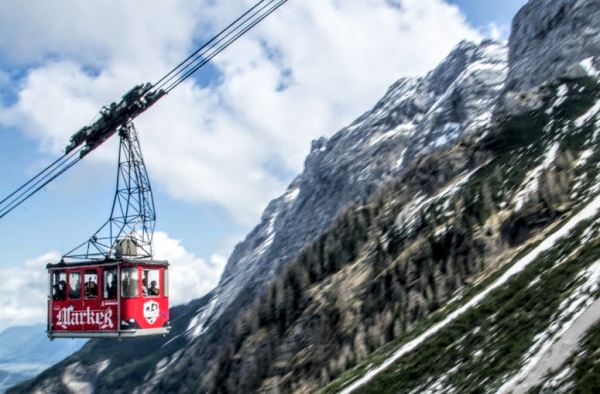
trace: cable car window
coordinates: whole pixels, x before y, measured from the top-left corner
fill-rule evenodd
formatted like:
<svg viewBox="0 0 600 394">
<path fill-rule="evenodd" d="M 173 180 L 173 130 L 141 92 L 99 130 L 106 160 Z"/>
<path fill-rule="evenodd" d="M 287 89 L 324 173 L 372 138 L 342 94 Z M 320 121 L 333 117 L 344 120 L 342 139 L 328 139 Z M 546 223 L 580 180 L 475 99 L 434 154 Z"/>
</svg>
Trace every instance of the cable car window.
<svg viewBox="0 0 600 394">
<path fill-rule="evenodd" d="M 52 296 L 53 300 L 66 300 L 66 281 L 67 277 L 66 272 L 54 272 L 52 279 L 53 294 Z"/>
<path fill-rule="evenodd" d="M 117 279 L 116 268 L 105 268 L 104 271 L 104 281 L 103 279 L 104 287 L 104 299 L 113 299 L 117 298 Z"/>
<path fill-rule="evenodd" d="M 122 290 L 122 297 L 131 298 L 138 297 L 139 293 L 138 284 L 139 286 L 139 275 L 137 267 L 125 267 L 120 271 L 122 272 L 121 276 Z"/>
<path fill-rule="evenodd" d="M 85 298 L 97 298 L 98 294 L 98 281 L 97 274 L 96 270 L 85 270 L 84 274 L 85 288 Z"/>
<path fill-rule="evenodd" d="M 160 271 L 157 269 L 143 269 L 143 279 L 142 283 L 143 283 L 142 291 L 144 297 L 152 297 L 160 295 L 159 283 L 159 279 Z"/>
<path fill-rule="evenodd" d="M 81 275 L 80 271 L 72 271 L 69 273 L 68 282 L 69 289 L 68 291 L 69 295 L 69 299 L 79 299 L 81 296 Z"/>
<path fill-rule="evenodd" d="M 169 293 L 168 292 L 169 287 L 168 286 L 168 270 L 166 267 L 163 272 L 163 295 L 164 297 L 168 297 Z"/>
</svg>

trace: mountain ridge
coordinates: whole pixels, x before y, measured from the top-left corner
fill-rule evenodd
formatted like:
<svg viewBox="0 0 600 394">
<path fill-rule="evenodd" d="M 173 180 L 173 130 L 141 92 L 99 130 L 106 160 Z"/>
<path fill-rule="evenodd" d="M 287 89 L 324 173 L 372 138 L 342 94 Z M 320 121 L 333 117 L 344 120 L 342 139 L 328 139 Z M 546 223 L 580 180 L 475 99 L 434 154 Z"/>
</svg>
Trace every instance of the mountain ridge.
<svg viewBox="0 0 600 394">
<path fill-rule="evenodd" d="M 83 346 L 86 340 L 73 340 L 66 343 L 49 342 L 45 334 L 46 327 L 44 324 L 28 326 L 15 326 L 9 327 L 0 332 L 0 391 L 2 392 L 9 387 L 34 376 L 78 350 Z"/>
</svg>

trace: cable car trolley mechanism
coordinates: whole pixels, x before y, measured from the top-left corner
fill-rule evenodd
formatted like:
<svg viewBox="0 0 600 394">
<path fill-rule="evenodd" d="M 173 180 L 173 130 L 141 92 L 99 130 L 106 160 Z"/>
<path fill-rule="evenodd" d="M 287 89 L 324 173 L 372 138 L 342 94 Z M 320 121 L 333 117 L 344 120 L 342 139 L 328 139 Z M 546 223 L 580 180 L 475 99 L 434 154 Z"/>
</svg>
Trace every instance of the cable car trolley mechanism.
<svg viewBox="0 0 600 394">
<path fill-rule="evenodd" d="M 155 221 L 154 203 L 149 180 L 142 156 L 137 132 L 133 124 L 134 119 L 147 110 L 206 64 L 215 56 L 285 3 L 288 0 L 261 0 L 155 83 L 147 83 L 134 86 L 120 100 L 102 108 L 95 120 L 72 135 L 63 155 L 0 202 L 0 219 L 9 213 L 114 135 L 118 133 L 120 140 L 117 185 L 110 218 L 91 238 L 64 256 L 59 263 L 48 264 L 49 281 L 47 334 L 50 339 L 59 338 L 131 338 L 166 334 L 170 331 L 169 314 L 168 261 L 155 260 L 152 241 Z"/>
</svg>

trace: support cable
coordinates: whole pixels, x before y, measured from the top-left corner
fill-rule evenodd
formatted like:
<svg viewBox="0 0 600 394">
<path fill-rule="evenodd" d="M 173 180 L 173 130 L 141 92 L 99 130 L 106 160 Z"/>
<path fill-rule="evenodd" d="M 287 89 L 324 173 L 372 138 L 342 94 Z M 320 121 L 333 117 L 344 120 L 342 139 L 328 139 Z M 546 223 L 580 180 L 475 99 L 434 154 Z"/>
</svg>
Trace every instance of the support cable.
<svg viewBox="0 0 600 394">
<path fill-rule="evenodd" d="M 64 155 L 48 166 L 27 182 L 0 202 L 0 218 L 2 218 L 28 199 L 37 192 L 81 160 L 79 153 L 82 148 L 80 148 L 67 155 Z"/>
<path fill-rule="evenodd" d="M 168 73 L 155 83 L 154 86 L 160 88 L 161 84 L 165 79 L 170 78 L 165 83 L 171 80 L 171 74 L 175 73 L 178 69 L 188 67 L 184 65 L 194 58 L 198 54 L 206 48 L 212 46 L 214 42 L 218 40 L 220 36 L 230 29 L 243 19 L 262 3 L 265 1 L 261 0 L 237 19 L 220 32 L 217 35 L 207 42 L 194 52 L 187 58 L 180 63 Z"/>
<path fill-rule="evenodd" d="M 259 3 L 245 14 L 248 18 L 240 18 L 241 22 L 237 24 L 233 24 L 219 33 L 219 34 L 200 49 L 189 63 L 183 67 L 161 83 L 157 88 L 164 89 L 167 94 L 188 78 L 202 67 L 218 54 L 255 26 L 265 18 L 276 10 L 288 0 L 278 0 L 269 2 L 261 7 L 257 7 Z"/>
</svg>

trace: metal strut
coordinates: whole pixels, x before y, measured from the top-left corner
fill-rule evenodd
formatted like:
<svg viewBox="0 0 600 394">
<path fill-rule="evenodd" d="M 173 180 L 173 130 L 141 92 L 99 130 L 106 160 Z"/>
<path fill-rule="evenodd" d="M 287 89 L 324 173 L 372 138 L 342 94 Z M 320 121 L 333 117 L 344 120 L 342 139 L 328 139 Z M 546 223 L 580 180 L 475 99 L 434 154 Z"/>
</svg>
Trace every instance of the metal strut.
<svg viewBox="0 0 600 394">
<path fill-rule="evenodd" d="M 79 129 L 76 133 L 72 135 L 65 149 L 65 154 L 0 202 L 0 219 L 5 216 L 44 187 L 110 138 L 126 125 L 131 123 L 135 118 L 147 110 L 161 98 L 170 92 L 205 65 L 218 54 L 284 4 L 288 0 L 260 0 L 237 19 L 203 45 L 154 84 L 148 83 L 136 85 L 116 102 L 102 108 L 97 118 L 90 124 Z"/>
<path fill-rule="evenodd" d="M 110 218 L 90 239 L 63 256 L 63 259 L 92 260 L 119 258 L 126 256 L 134 256 L 138 258 L 153 258 L 153 233 L 156 219 L 152 191 L 142 155 L 137 132 L 132 122 L 118 129 L 120 140 L 119 160 L 116 191 Z"/>
</svg>

